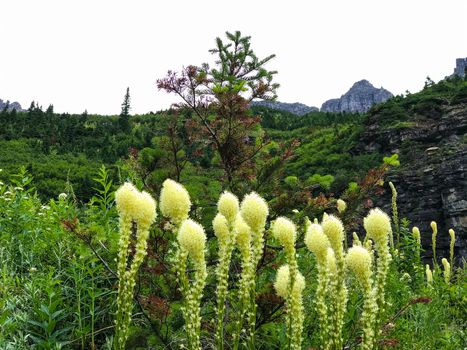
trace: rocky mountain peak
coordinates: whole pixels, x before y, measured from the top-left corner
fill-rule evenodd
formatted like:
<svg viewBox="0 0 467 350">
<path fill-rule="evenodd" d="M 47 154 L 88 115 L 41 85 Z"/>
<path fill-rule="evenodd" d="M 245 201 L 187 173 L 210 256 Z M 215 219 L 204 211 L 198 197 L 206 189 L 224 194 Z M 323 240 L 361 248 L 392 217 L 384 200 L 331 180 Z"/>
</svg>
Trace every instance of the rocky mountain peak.
<svg viewBox="0 0 467 350">
<path fill-rule="evenodd" d="M 0 100 L 0 111 L 1 111 L 6 107 L 8 107 L 8 111 L 10 111 L 14 109 L 18 112 L 23 111 L 23 110 L 19 102 L 15 102 L 5 101 L 1 99 Z"/>
<path fill-rule="evenodd" d="M 364 79 L 361 80 L 356 82 L 352 86 L 349 91 L 356 90 L 354 89 L 369 88 L 374 88 L 374 87 L 368 80 Z"/>
<path fill-rule="evenodd" d="M 372 105 L 383 102 L 392 97 L 393 97 L 393 94 L 384 88 L 376 88 L 367 80 L 363 79 L 353 84 L 353 86 L 343 95 L 340 98 L 328 100 L 322 104 L 321 111 L 326 112 L 343 113 L 341 112 L 360 113 L 368 111 Z"/>
</svg>

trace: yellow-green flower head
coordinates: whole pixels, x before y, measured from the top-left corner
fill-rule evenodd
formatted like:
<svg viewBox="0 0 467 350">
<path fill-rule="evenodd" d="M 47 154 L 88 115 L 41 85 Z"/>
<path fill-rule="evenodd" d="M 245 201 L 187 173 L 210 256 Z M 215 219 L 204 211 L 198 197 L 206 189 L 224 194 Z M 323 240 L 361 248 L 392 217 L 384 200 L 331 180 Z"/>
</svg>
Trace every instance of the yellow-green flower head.
<svg viewBox="0 0 467 350">
<path fill-rule="evenodd" d="M 432 228 L 433 234 L 437 234 L 438 229 L 437 228 L 437 223 L 434 221 L 433 220 L 430 224 L 431 228 Z"/>
<path fill-rule="evenodd" d="M 284 217 L 280 217 L 275 220 L 272 228 L 272 232 L 275 238 L 280 241 L 281 245 L 290 247 L 294 245 L 296 237 L 296 227 L 294 223 L 290 220 Z"/>
<path fill-rule="evenodd" d="M 348 251 L 345 259 L 347 267 L 355 274 L 359 281 L 363 282 L 369 277 L 371 273 L 371 269 L 372 261 L 371 255 L 368 250 L 360 246 L 352 246 Z"/>
<path fill-rule="evenodd" d="M 346 210 L 347 206 L 346 202 L 341 199 L 338 199 L 337 202 L 337 208 L 339 213 L 343 213 Z"/>
<path fill-rule="evenodd" d="M 245 196 L 241 204 L 240 211 L 242 216 L 244 220 L 252 230 L 257 231 L 262 231 L 266 223 L 266 219 L 269 213 L 268 206 L 265 200 L 256 193 L 252 192 Z"/>
<path fill-rule="evenodd" d="M 274 286 L 277 295 L 285 299 L 288 295 L 290 280 L 290 274 L 289 265 L 286 264 L 281 266 L 278 271 L 276 275 L 276 280 Z M 306 286 L 305 280 L 302 274 L 298 271 L 294 282 L 293 291 L 296 294 L 301 294 Z"/>
<path fill-rule="evenodd" d="M 311 224 L 308 228 L 304 240 L 306 245 L 311 252 L 316 256 L 318 261 L 322 263 L 326 262 L 327 250 L 330 246 L 329 238 L 324 234 L 322 227 L 318 224 Z"/>
<path fill-rule="evenodd" d="M 219 213 L 218 213 L 213 220 L 212 225 L 213 223 L 213 229 L 216 236 L 219 240 L 220 241 L 224 242 L 228 239 L 229 235 L 229 229 L 227 220 L 223 214 Z"/>
<path fill-rule="evenodd" d="M 450 264 L 446 258 L 443 258 L 441 262 L 442 262 L 444 269 L 445 270 L 450 270 Z"/>
<path fill-rule="evenodd" d="M 364 227 L 369 237 L 373 239 L 376 244 L 383 241 L 387 240 L 391 231 L 391 224 L 389 216 L 378 208 L 370 210 L 368 215 L 364 219 Z"/>
<path fill-rule="evenodd" d="M 115 196 L 116 206 L 120 216 L 124 216 L 128 217 L 133 218 L 138 215 L 138 210 L 139 192 L 130 182 L 126 182 L 115 192 Z"/>
<path fill-rule="evenodd" d="M 297 294 L 301 294 L 305 288 L 306 284 L 304 276 L 302 275 L 300 271 L 297 271 L 296 278 L 295 278 L 293 291 Z"/>
<path fill-rule="evenodd" d="M 322 222 L 323 222 L 330 216 L 325 212 L 324 212 L 322 218 Z"/>
<path fill-rule="evenodd" d="M 227 222 L 233 223 L 239 210 L 239 202 L 238 197 L 231 193 L 226 190 L 220 197 L 217 205 L 218 207 L 218 211 L 229 221 Z"/>
<path fill-rule="evenodd" d="M 274 286 L 276 293 L 279 297 L 286 298 L 288 294 L 288 290 L 290 278 L 290 274 L 289 267 L 288 265 L 282 265 L 277 272 L 275 281 Z"/>
<path fill-rule="evenodd" d="M 344 239 L 344 227 L 340 219 L 333 215 L 329 215 L 322 223 L 321 225 L 325 234 L 329 239 L 332 246 L 335 247 L 339 246 Z"/>
<path fill-rule="evenodd" d="M 449 283 L 450 279 L 451 272 L 451 268 L 450 264 L 446 258 L 444 258 L 443 257 L 442 262 L 444 268 L 443 275 L 444 273 L 444 278 L 446 283 Z"/>
<path fill-rule="evenodd" d="M 190 219 L 186 219 L 181 225 L 178 234 L 177 239 L 181 247 L 185 249 L 191 255 L 195 258 L 202 256 L 204 253 L 206 237 L 203 227 L 198 223 Z"/>
<path fill-rule="evenodd" d="M 337 263 L 334 251 L 332 248 L 328 248 L 327 251 L 326 260 L 326 264 L 329 272 L 330 272 L 335 275 L 336 273 L 337 275 Z"/>
<path fill-rule="evenodd" d="M 234 225 L 234 231 L 236 235 L 236 239 L 237 243 L 240 247 L 249 247 L 251 239 L 251 230 L 249 226 L 245 222 L 240 214 L 237 214 L 236 219 Z"/>
<path fill-rule="evenodd" d="M 393 183 L 390 181 L 389 184 L 390 187 L 392 192 L 396 194 L 394 195 L 397 195 L 397 191 Z"/>
<path fill-rule="evenodd" d="M 157 215 L 156 208 L 156 202 L 148 192 L 144 191 L 140 193 L 140 215 L 136 220 L 139 226 L 148 227 L 155 221 Z"/>
<path fill-rule="evenodd" d="M 162 214 L 166 217 L 170 218 L 174 223 L 179 224 L 183 221 L 188 218 L 188 214 L 191 207 L 191 203 L 189 195 L 186 189 L 180 184 L 170 179 L 166 179 L 163 184 L 160 196 L 160 207 Z"/>
<path fill-rule="evenodd" d="M 426 275 L 427 281 L 430 285 L 433 281 L 433 275 L 429 265 L 427 263 L 426 265 Z"/>
<path fill-rule="evenodd" d="M 413 236 L 417 243 L 420 243 L 420 232 L 418 228 L 419 227 L 413 227 L 412 232 Z"/>
<path fill-rule="evenodd" d="M 155 220 L 156 214 L 156 203 L 152 197 L 146 192 L 139 192 L 131 183 L 127 182 L 120 187 L 115 193 L 115 198 L 117 209 L 120 215 L 135 221 L 140 225 L 144 226 L 148 226 Z"/>
<path fill-rule="evenodd" d="M 451 240 L 455 241 L 456 237 L 455 239 L 455 231 L 453 229 L 449 229 L 449 234 L 451 238 Z"/>
</svg>

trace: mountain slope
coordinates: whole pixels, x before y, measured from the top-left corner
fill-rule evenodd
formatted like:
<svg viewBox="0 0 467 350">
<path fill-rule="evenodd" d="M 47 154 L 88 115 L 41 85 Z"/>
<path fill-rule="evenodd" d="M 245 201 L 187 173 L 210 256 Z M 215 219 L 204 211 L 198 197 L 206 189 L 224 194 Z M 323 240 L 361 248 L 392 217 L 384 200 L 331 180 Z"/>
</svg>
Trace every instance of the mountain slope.
<svg viewBox="0 0 467 350">
<path fill-rule="evenodd" d="M 398 191 L 398 205 L 401 217 L 407 217 L 414 226 L 419 226 L 422 233 L 422 240 L 426 247 L 431 246 L 430 221 L 437 221 L 439 230 L 438 257 L 446 257 L 449 250 L 449 241 L 448 228 L 454 228 L 458 237 L 456 244 L 457 255 L 467 257 L 467 180 L 466 176 L 467 158 L 467 82 L 455 77 L 427 87 L 420 92 L 403 97 L 398 96 L 383 104 L 375 107 L 370 111 L 365 131 L 361 135 L 359 144 L 355 150 L 355 154 L 371 152 L 390 153 L 398 153 L 400 157 L 401 167 L 389 174 L 388 179 L 394 183 Z M 389 210 L 390 196 L 389 191 L 379 204 Z M 427 251 L 426 255 L 430 256 L 431 251 Z"/>
<path fill-rule="evenodd" d="M 272 101 L 253 101 L 251 105 L 256 106 L 266 107 L 272 109 L 279 110 L 287 112 L 301 116 L 311 112 L 316 112 L 320 110 L 316 107 L 308 106 L 304 104 L 300 103 L 288 103 Z"/>
<path fill-rule="evenodd" d="M 344 112 L 359 113 L 366 112 L 375 104 L 381 103 L 394 96 L 387 90 L 382 88 L 378 89 L 374 87 L 371 83 L 366 80 L 357 81 L 344 95 L 337 99 L 331 99 L 323 103 L 321 110 L 323 112 L 329 112 L 340 113 Z"/>
</svg>

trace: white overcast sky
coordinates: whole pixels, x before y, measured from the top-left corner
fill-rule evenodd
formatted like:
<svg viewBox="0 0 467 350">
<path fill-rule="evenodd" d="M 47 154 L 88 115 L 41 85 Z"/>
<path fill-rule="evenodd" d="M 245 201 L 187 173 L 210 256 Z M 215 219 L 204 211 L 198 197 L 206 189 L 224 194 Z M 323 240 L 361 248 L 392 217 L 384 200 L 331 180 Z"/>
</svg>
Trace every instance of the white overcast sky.
<svg viewBox="0 0 467 350">
<path fill-rule="evenodd" d="M 130 86 L 133 114 L 166 109 L 176 98 L 156 89 L 155 81 L 170 69 L 178 70 L 185 65 L 213 62 L 208 50 L 213 47 L 216 36 L 223 36 L 225 31 L 239 30 L 252 37 L 252 49 L 261 57 L 274 52 L 278 57 L 267 66 L 280 72 L 275 78 L 281 85 L 278 101 L 299 102 L 320 107 L 325 100 L 343 95 L 356 80 L 367 79 L 377 87 L 383 86 L 395 94 L 419 91 L 427 75 L 437 81 L 452 73 L 456 57 L 467 57 L 467 0 L 331 0 L 323 1 L 186 0 L 154 1 L 56 0 L 0 0 L 0 32 L 2 40 L 0 51 L 0 98 L 20 102 L 26 109 L 33 99 L 44 106 L 53 104 L 57 112 L 82 113 L 86 108 L 89 113 L 119 114 L 126 86 Z"/>
</svg>

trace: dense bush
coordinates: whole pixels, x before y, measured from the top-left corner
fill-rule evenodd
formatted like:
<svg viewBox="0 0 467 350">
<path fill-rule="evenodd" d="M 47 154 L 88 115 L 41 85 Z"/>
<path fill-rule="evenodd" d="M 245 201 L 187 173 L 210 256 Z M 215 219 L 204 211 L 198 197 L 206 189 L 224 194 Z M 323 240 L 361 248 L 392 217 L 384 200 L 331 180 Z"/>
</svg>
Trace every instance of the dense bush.
<svg viewBox="0 0 467 350">
<path fill-rule="evenodd" d="M 0 348 L 5 349 L 94 349 L 112 348 L 117 295 L 118 217 L 113 199 L 113 185 L 104 168 L 96 177 L 96 191 L 91 201 L 83 207 L 64 194 L 44 204 L 36 195 L 28 173 L 19 174 L 0 186 L 0 246 L 1 262 L 0 293 Z M 458 349 L 465 345 L 463 299 L 465 295 L 465 267 L 453 266 L 449 279 L 443 278 L 444 267 L 432 266 L 433 281 L 428 281 L 418 251 L 432 247 L 420 247 L 416 237 L 410 231 L 406 220 L 400 224 L 400 239 L 390 251 L 393 258 L 389 266 L 386 293 L 387 305 L 381 319 L 381 333 L 376 333 L 377 348 Z M 171 272 L 177 265 L 175 244 L 177 232 L 172 224 L 161 217 L 149 232 L 147 255 L 137 275 L 132 308 L 132 318 L 127 345 L 127 349 L 175 349 L 187 339 L 183 318 L 183 293 L 179 293 L 177 278 Z M 276 294 L 273 284 L 279 266 L 291 258 L 277 243 L 288 244 L 278 226 L 267 226 L 264 233 L 265 247 L 261 248 L 256 272 L 254 345 L 259 349 L 288 349 L 288 318 L 285 303 Z M 302 348 L 319 347 L 323 339 L 317 319 L 320 310 L 316 308 L 318 270 L 315 256 L 304 249 L 303 240 L 307 225 L 299 213 L 288 212 L 288 216 L 296 222 L 297 267 L 306 282 L 303 297 L 304 314 Z M 207 278 L 201 301 L 200 342 L 205 349 L 215 348 L 216 340 L 216 288 L 219 275 L 215 273 L 218 258 L 220 233 L 218 225 L 214 227 L 215 237 L 209 223 L 205 223 Z M 354 348 L 359 345 L 362 326 L 360 321 L 364 298 L 356 280 L 347 273 L 348 299 L 342 331 L 344 346 Z M 234 248 L 230 264 L 224 323 L 224 340 L 227 349 L 235 329 L 234 321 L 239 300 L 235 286 L 242 275 L 241 253 Z M 198 205 L 189 213 L 195 220 L 202 221 L 203 209 Z M 342 213 L 329 209 L 338 217 Z M 169 216 L 168 208 L 161 212 Z"/>
</svg>

